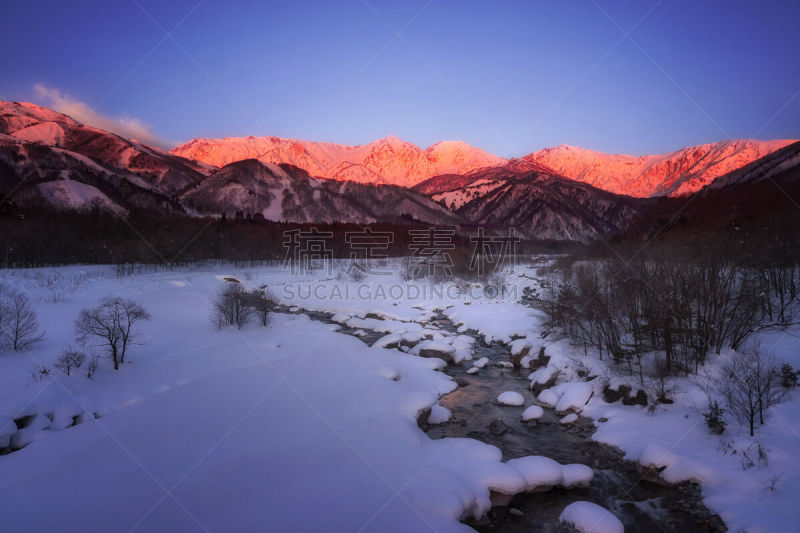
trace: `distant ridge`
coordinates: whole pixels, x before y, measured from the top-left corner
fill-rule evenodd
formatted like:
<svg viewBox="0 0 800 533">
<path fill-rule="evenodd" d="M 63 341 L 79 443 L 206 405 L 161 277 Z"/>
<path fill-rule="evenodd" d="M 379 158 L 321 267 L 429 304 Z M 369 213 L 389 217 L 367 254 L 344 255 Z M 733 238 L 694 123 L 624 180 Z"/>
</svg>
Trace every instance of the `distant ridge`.
<svg viewBox="0 0 800 533">
<path fill-rule="evenodd" d="M 507 160 L 460 141 L 443 141 L 424 149 L 392 136 L 362 145 L 354 146 L 277 137 L 198 138 L 174 148 L 170 153 L 219 167 L 243 159 L 257 159 L 263 163 L 290 164 L 306 170 L 313 176 L 343 181 L 376 184 L 393 184 L 411 188 L 439 176 L 437 188 L 441 188 L 443 180 L 464 181 L 458 178 L 485 168 L 504 167 L 512 171 L 533 169 L 530 165 L 538 165 L 537 169 L 585 183 L 610 192 L 637 197 L 682 196 L 699 190 L 720 176 L 744 166 L 793 142 L 789 140 L 730 140 L 688 147 L 665 154 L 637 156 L 611 154 L 565 145 L 539 150 L 514 160 Z"/>
</svg>

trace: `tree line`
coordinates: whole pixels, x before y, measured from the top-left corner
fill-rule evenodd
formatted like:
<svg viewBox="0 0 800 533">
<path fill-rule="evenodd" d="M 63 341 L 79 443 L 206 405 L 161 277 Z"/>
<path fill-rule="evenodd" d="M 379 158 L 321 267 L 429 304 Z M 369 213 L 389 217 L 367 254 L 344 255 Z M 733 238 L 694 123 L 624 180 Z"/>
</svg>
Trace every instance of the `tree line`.
<svg viewBox="0 0 800 533">
<path fill-rule="evenodd" d="M 737 350 L 756 332 L 772 328 L 785 328 L 800 321 L 800 250 L 796 235 L 788 235 L 774 246 L 760 245 L 760 254 L 741 253 L 720 243 L 701 247 L 680 247 L 670 243 L 657 243 L 642 251 L 618 247 L 601 256 L 571 257 L 553 266 L 535 300 L 537 307 L 546 313 L 548 328 L 557 335 L 569 338 L 587 349 L 591 347 L 643 377 L 642 356 L 651 352 L 663 353 L 661 368 L 667 375 L 692 373 L 705 363 L 709 353 L 718 353 L 726 346 Z"/>
</svg>

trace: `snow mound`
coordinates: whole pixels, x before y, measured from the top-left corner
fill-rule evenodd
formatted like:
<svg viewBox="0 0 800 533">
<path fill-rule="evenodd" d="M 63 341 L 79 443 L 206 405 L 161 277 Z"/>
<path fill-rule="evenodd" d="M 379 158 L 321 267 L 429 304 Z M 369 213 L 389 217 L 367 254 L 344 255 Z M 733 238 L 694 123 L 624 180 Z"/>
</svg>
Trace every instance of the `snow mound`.
<svg viewBox="0 0 800 533">
<path fill-rule="evenodd" d="M 587 487 L 593 479 L 594 471 L 588 466 L 581 464 L 567 464 L 562 467 L 563 478 L 560 486 L 564 488 L 583 487 Z"/>
<path fill-rule="evenodd" d="M 63 406 L 56 409 L 53 414 L 53 421 L 49 428 L 49 429 L 57 431 L 62 430 L 73 425 L 74 423 L 74 417 L 78 416 L 81 412 L 76 408 Z"/>
<path fill-rule="evenodd" d="M 396 333 L 392 333 L 380 338 L 373 343 L 372 348 L 385 348 L 394 345 L 398 345 L 402 340 L 402 336 Z"/>
<path fill-rule="evenodd" d="M 12 419 L 5 416 L 0 416 L 0 448 L 5 448 L 9 446 L 11 437 L 17 430 L 16 425 Z"/>
<path fill-rule="evenodd" d="M 445 423 L 450 420 L 452 414 L 450 410 L 438 404 L 431 406 L 431 412 L 428 418 L 428 423 L 433 425 Z"/>
<path fill-rule="evenodd" d="M 544 384 L 551 380 L 554 375 L 560 371 L 555 366 L 547 366 L 538 369 L 530 374 L 527 378 L 531 381 L 531 385 L 536 384 Z"/>
<path fill-rule="evenodd" d="M 434 340 L 427 340 L 417 345 L 415 348 L 418 348 L 419 351 L 426 350 L 445 353 L 453 353 L 455 350 L 455 348 L 445 342 Z"/>
<path fill-rule="evenodd" d="M 714 470 L 705 462 L 685 453 L 676 453 L 672 448 L 656 442 L 651 442 L 643 447 L 638 461 L 643 467 L 655 470 L 662 479 L 669 483 L 678 483 L 686 481 L 696 481 L 703 484 L 714 478 Z"/>
<path fill-rule="evenodd" d="M 488 357 L 483 357 L 473 362 L 473 366 L 477 368 L 484 368 L 489 362 L 489 361 Z"/>
<path fill-rule="evenodd" d="M 0 416 L 0 437 L 9 437 L 14 434 L 17 430 L 17 426 L 11 418 L 4 416 Z"/>
<path fill-rule="evenodd" d="M 562 466 L 557 462 L 552 459 L 542 456 L 528 456 L 507 461 L 507 464 L 517 470 L 524 477 L 526 484 L 525 491 L 544 491 L 560 485 L 563 480 Z"/>
<path fill-rule="evenodd" d="M 345 313 L 335 313 L 331 318 L 332 321 L 337 323 L 344 324 L 351 318 L 351 316 Z"/>
<path fill-rule="evenodd" d="M 571 424 L 577 421 L 578 419 L 578 415 L 574 413 L 572 413 L 567 415 L 560 419 L 559 423 L 564 425 Z"/>
<path fill-rule="evenodd" d="M 572 410 L 579 412 L 582 411 L 586 404 L 592 396 L 593 388 L 592 384 L 588 382 L 570 382 L 559 386 L 561 396 L 555 407 L 556 412 L 563 413 Z"/>
<path fill-rule="evenodd" d="M 396 368 L 383 366 L 375 370 L 380 375 L 388 379 L 393 381 L 397 381 L 400 377 L 400 372 Z"/>
<path fill-rule="evenodd" d="M 507 391 L 502 393 L 497 397 L 497 401 L 503 405 L 514 406 L 522 406 L 524 403 L 524 397 L 520 393 L 513 391 Z"/>
<path fill-rule="evenodd" d="M 578 501 L 570 504 L 563 510 L 559 518 L 560 522 L 570 525 L 582 533 L 624 533 L 624 527 L 621 521 L 614 515 L 607 510 L 600 506 L 590 502 Z"/>
<path fill-rule="evenodd" d="M 531 405 L 523 411 L 522 416 L 522 420 L 525 421 L 536 420 L 542 417 L 544 413 L 544 411 L 540 406 L 536 405 Z"/>
<path fill-rule="evenodd" d="M 28 422 L 26 426 L 18 431 L 11 437 L 10 442 L 11 447 L 17 449 L 22 448 L 35 441 L 47 436 L 47 431 L 51 424 L 50 419 L 44 415 L 40 414 L 35 416 Z"/>
<path fill-rule="evenodd" d="M 661 444 L 657 443 L 649 443 L 643 448 L 638 462 L 643 466 L 659 469 L 665 468 L 674 463 L 677 458 L 676 454 L 672 452 L 672 450 Z"/>
<path fill-rule="evenodd" d="M 523 354 L 527 354 L 531 349 L 532 345 L 527 339 L 518 339 L 511 342 L 510 347 L 511 355 L 515 356 Z"/>
<path fill-rule="evenodd" d="M 466 373 L 472 375 L 478 373 L 480 369 L 480 367 L 474 366 L 472 367 L 466 371 Z"/>
<path fill-rule="evenodd" d="M 552 408 L 556 406 L 560 399 L 558 395 L 551 389 L 545 389 L 538 395 L 537 400 L 541 405 Z"/>
</svg>

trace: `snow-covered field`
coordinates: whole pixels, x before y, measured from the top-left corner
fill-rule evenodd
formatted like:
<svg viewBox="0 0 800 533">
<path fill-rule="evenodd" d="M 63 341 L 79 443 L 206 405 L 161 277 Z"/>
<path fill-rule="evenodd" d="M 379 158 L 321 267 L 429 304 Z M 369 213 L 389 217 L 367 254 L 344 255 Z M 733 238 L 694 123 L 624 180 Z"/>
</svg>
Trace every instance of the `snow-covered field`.
<svg viewBox="0 0 800 533">
<path fill-rule="evenodd" d="M 276 267 L 207 266 L 118 277 L 111 267 L 89 267 L 0 271 L 0 281 L 26 292 L 34 302 L 46 336 L 32 351 L 0 353 L 0 434 L 3 420 L 43 414 L 25 435 L 32 443 L 0 458 L 0 522 L 7 531 L 255 531 L 465 531 L 459 518 L 481 515 L 491 507 L 490 492 L 509 494 L 534 489 L 530 482 L 554 471 L 543 458 L 502 462 L 499 449 L 471 439 L 431 439 L 416 425 L 419 412 L 432 406 L 429 423 L 447 423 L 450 414 L 436 400 L 458 386 L 440 370 L 443 361 L 429 356 L 437 351 L 470 366 L 472 337 L 446 333 L 429 322 L 439 310 L 458 325 L 533 354 L 543 343 L 552 359 L 531 378 L 543 384 L 555 376 L 557 384 L 539 394 L 538 404 L 596 419 L 595 439 L 621 448 L 629 459 L 662 468 L 666 481 L 699 480 L 707 503 L 733 531 L 786 531 L 796 527 L 800 514 L 794 502 L 800 491 L 800 467 L 794 459 L 799 440 L 800 394 L 778 407 L 753 439 L 733 425 L 724 439 L 709 434 L 701 413 L 708 401 L 696 385 L 681 379 L 675 404 L 649 412 L 644 407 L 605 403 L 601 390 L 614 376 L 605 363 L 561 341 L 541 341 L 541 316 L 518 301 L 535 269 L 522 266 L 508 279 L 516 289 L 495 299 L 460 294 L 447 284 L 434 291 L 424 282 L 406 283 L 395 277 L 346 281 L 331 273 L 297 276 Z M 117 372 L 106 359 L 90 380 L 82 369 L 67 376 L 52 367 L 57 356 L 74 341 L 73 322 L 79 312 L 109 295 L 133 298 L 150 312 L 153 320 L 141 324 L 141 340 Z M 273 313 L 269 325 L 217 331 L 210 319 L 210 302 L 231 275 L 251 289 L 266 285 L 285 304 L 301 308 L 297 313 Z M 302 313 L 302 309 L 335 312 L 334 320 L 345 326 L 385 334 L 374 348 Z M 761 340 L 780 357 L 800 365 L 800 339 L 774 332 Z M 574 524 L 607 520 L 614 532 L 619 525 L 589 505 L 573 507 L 565 516 Z M 751 455 L 759 442 L 768 452 L 768 463 L 744 468 L 742 450 Z M 536 402 L 531 390 L 508 391 L 523 396 L 520 414 Z M 568 469 L 560 473 L 556 464 L 553 485 L 565 486 Z M 35 380 L 35 368 L 50 367 L 51 375 Z M 58 422 L 74 418 L 82 422 L 60 431 Z M 587 373 L 601 377 L 589 383 L 580 379 Z"/>
</svg>

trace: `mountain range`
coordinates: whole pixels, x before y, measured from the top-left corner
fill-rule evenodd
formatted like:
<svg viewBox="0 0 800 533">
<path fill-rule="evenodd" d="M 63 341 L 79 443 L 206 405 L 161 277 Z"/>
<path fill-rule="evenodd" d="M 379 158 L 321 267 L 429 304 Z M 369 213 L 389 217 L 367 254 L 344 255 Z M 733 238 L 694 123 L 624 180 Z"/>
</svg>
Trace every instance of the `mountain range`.
<svg viewBox="0 0 800 533">
<path fill-rule="evenodd" d="M 680 197 L 704 190 L 777 175 L 798 164 L 797 145 L 788 140 L 763 141 L 733 140 L 685 148 L 668 154 L 643 156 L 612 155 L 564 145 L 545 149 L 514 159 L 503 159 L 459 141 L 443 141 L 425 149 L 391 136 L 359 147 L 272 137 L 196 139 L 165 152 L 78 122 L 68 116 L 33 104 L 0 101 L 0 197 L 21 205 L 81 209 L 96 205 L 121 214 L 142 208 L 195 216 L 243 216 L 293 222 L 345 221 L 359 223 L 410 221 L 449 226 L 479 225 L 516 228 L 527 238 L 588 242 L 614 234 L 650 208 L 656 197 Z"/>
<path fill-rule="evenodd" d="M 256 159 L 264 163 L 287 163 L 306 170 L 312 175 L 335 180 L 375 184 L 392 184 L 408 187 L 434 176 L 442 174 L 459 174 L 479 168 L 504 164 L 505 160 L 460 141 L 445 141 L 435 144 L 424 150 L 413 144 L 391 136 L 363 145 L 353 146 L 274 137 L 250 137 L 210 139 L 195 139 L 172 149 L 171 153 L 220 167 L 233 162 L 248 159 Z"/>
<path fill-rule="evenodd" d="M 220 167 L 232 162 L 248 159 L 257 159 L 265 163 L 287 163 L 307 170 L 311 175 L 336 180 L 375 184 L 392 184 L 411 187 L 435 176 L 466 174 L 482 168 L 534 163 L 554 175 L 560 175 L 614 193 L 637 197 L 680 196 L 695 192 L 719 177 L 794 142 L 790 140 L 733 140 L 688 147 L 667 154 L 636 156 L 604 153 L 567 145 L 543 149 L 513 160 L 495 156 L 461 141 L 442 141 L 425 149 L 391 136 L 363 145 L 353 146 L 274 137 L 196 138 L 171 150 L 172 154 Z"/>
</svg>

